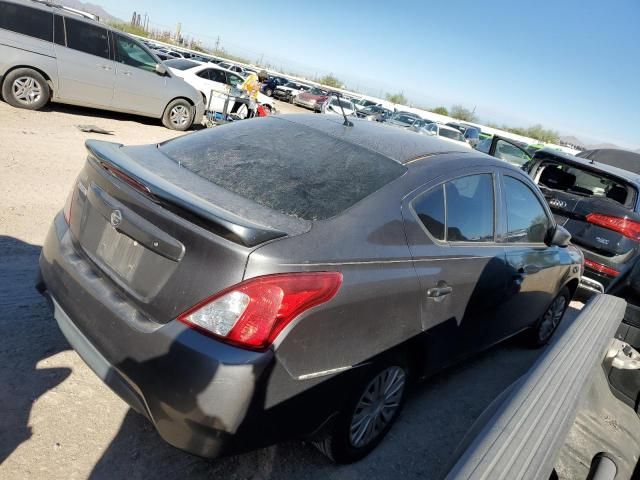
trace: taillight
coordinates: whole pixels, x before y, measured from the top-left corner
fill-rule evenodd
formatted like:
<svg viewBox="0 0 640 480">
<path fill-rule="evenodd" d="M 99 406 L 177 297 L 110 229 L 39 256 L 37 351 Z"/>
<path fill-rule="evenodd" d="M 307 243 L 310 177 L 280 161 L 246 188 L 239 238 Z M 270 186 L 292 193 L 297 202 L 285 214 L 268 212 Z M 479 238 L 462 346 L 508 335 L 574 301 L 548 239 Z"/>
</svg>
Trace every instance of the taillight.
<svg viewBox="0 0 640 480">
<path fill-rule="evenodd" d="M 586 216 L 586 220 L 590 223 L 596 225 L 618 232 L 628 238 L 638 241 L 640 241 L 640 223 L 626 218 L 611 216 L 597 213 L 593 213 Z"/>
<path fill-rule="evenodd" d="M 73 187 L 69 193 L 65 202 L 63 210 L 63 215 L 67 224 L 70 225 L 71 214 L 74 194 L 77 187 L 75 181 Z"/>
<path fill-rule="evenodd" d="M 593 261 L 585 258 L 584 263 L 585 266 L 591 268 L 591 269 L 609 276 L 616 277 L 620 275 L 620 272 L 612 268 Z"/>
<path fill-rule="evenodd" d="M 342 283 L 342 274 L 338 272 L 312 272 L 304 273 L 277 274 L 253 278 L 229 288 L 203 301 L 177 317 L 179 321 L 205 334 L 214 336 L 238 345 L 254 349 L 264 349 L 271 345 L 279 333 L 294 319 L 306 310 L 326 302 L 335 296 Z"/>
</svg>

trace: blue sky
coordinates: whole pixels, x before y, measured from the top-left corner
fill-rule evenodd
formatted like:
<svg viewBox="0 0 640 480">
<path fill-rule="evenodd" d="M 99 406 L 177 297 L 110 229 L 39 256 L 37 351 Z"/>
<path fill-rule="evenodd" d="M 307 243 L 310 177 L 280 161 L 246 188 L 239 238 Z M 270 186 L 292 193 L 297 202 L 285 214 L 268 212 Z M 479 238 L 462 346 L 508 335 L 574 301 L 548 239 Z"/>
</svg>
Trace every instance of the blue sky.
<svg viewBox="0 0 640 480">
<path fill-rule="evenodd" d="M 111 14 L 129 20 L 133 10 L 150 15 L 151 26 L 165 26 L 173 29 L 179 20 L 184 33 L 201 38 L 205 44 L 213 45 L 218 35 L 224 48 L 254 61 L 262 56 L 273 64 L 309 75 L 332 72 L 349 86 L 377 94 L 402 91 L 413 103 L 431 107 L 458 103 L 475 110 L 480 119 L 521 126 L 539 123 L 565 134 L 573 134 L 587 142 L 611 142 L 627 148 L 640 149 L 640 0 L 596 1 L 592 0 L 482 1 L 333 1 L 216 2 L 201 0 L 183 0 L 179 2 L 100 0 L 100 4 Z"/>
</svg>

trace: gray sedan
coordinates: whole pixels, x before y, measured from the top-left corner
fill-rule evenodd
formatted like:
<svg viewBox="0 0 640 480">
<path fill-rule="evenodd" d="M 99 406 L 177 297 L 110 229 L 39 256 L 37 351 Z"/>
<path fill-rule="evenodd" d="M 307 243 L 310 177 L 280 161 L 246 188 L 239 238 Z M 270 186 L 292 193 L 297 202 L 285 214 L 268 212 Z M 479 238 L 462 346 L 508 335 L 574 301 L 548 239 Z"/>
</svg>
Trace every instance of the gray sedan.
<svg viewBox="0 0 640 480">
<path fill-rule="evenodd" d="M 352 462 L 368 454 L 383 438 L 399 415 L 411 381 L 428 375 L 520 332 L 533 347 L 548 343 L 580 281 L 582 257 L 564 228 L 557 226 L 537 187 L 525 174 L 499 160 L 441 140 L 357 119 L 348 127 L 339 116 L 298 115 L 248 120 L 178 138 L 159 145 L 129 147 L 89 140 L 88 159 L 47 236 L 40 259 L 39 290 L 50 299 L 57 322 L 70 343 L 99 376 L 136 410 L 147 417 L 169 444 L 199 455 L 213 458 L 294 438 L 311 438 L 322 451 L 338 462 Z"/>
</svg>

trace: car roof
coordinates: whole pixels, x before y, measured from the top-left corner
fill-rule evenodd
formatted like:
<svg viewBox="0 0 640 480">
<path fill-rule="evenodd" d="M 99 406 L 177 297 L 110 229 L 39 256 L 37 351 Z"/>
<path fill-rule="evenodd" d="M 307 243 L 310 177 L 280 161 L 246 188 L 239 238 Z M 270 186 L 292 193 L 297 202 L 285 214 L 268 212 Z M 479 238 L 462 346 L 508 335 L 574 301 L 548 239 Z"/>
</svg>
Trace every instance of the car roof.
<svg viewBox="0 0 640 480">
<path fill-rule="evenodd" d="M 389 127 L 379 123 L 352 118 L 353 127 L 345 127 L 343 118 L 338 115 L 295 114 L 269 117 L 288 122 L 292 138 L 298 135 L 310 135 L 311 129 L 316 137 L 331 137 L 350 144 L 354 149 L 358 148 L 382 155 L 399 163 L 404 164 L 417 159 L 442 153 L 463 153 L 467 154 L 474 151 L 462 145 L 458 146 L 454 144 L 435 137 L 422 135 L 402 129 Z M 268 128 L 256 129 L 256 135 L 264 135 L 266 143 L 270 134 Z M 480 153 L 476 152 L 480 156 L 484 156 Z"/>
<path fill-rule="evenodd" d="M 595 170 L 615 176 L 640 187 L 640 174 L 624 169 L 598 162 L 592 159 L 583 158 L 557 150 L 546 147 L 535 152 L 533 158 L 542 160 L 549 159 L 558 159 L 577 166 L 584 166 L 591 170 Z"/>
<path fill-rule="evenodd" d="M 460 131 L 453 127 L 447 125 L 441 124 L 437 124 L 439 128 L 439 129 L 446 130 L 458 133 L 460 133 Z"/>
</svg>

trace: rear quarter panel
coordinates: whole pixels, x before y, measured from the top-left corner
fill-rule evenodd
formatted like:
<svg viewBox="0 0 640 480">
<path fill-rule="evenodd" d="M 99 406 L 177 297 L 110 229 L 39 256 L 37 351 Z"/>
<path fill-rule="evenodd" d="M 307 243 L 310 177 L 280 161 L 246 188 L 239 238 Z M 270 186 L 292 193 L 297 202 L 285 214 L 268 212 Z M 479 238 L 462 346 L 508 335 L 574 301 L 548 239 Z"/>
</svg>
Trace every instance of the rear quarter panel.
<svg viewBox="0 0 640 480">
<path fill-rule="evenodd" d="M 258 249 L 249 256 L 245 278 L 274 273 L 305 271 L 338 271 L 343 273 L 343 284 L 336 296 L 329 302 L 308 311 L 296 319 L 280 335 L 275 344 L 277 360 L 293 378 L 302 379 L 318 375 L 324 376 L 335 370 L 341 371 L 365 361 L 418 334 L 422 330 L 418 314 L 418 282 L 404 234 L 401 212 L 401 200 L 405 187 L 401 177 L 334 219 L 316 222 L 309 233 L 273 242 Z"/>
</svg>

